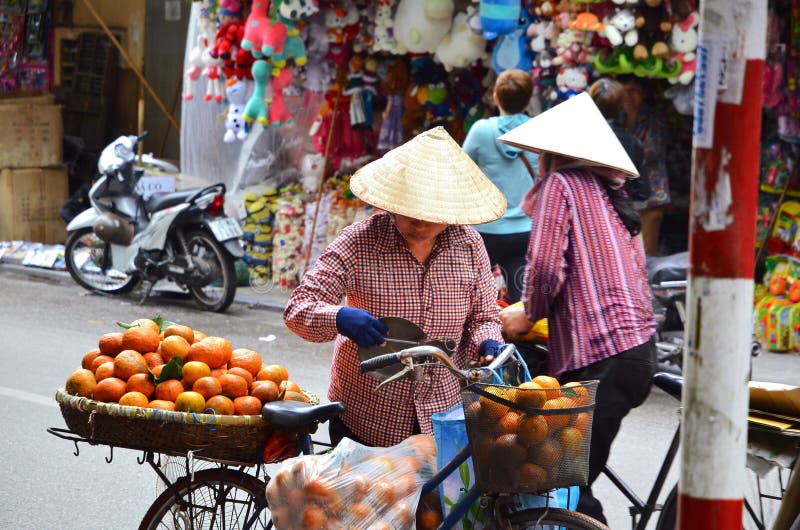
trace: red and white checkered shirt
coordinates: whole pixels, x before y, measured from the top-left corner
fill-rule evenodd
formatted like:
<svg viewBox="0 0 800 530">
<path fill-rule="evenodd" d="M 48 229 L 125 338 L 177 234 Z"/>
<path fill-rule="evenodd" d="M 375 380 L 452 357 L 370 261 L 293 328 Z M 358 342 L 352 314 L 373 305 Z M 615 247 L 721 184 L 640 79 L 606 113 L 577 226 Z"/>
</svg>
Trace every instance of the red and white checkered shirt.
<svg viewBox="0 0 800 530">
<path fill-rule="evenodd" d="M 413 384 L 408 379 L 390 384 L 375 392 L 378 380 L 366 374 L 360 374 L 357 345 L 337 332 L 335 321 L 345 295 L 349 306 L 367 310 L 377 318 L 387 316 L 402 317 L 418 325 L 430 339 L 453 339 L 458 346 L 451 359 L 463 369 L 471 359 L 477 359 L 478 345 L 488 337 L 502 342 L 497 303 L 497 292 L 482 239 L 472 227 L 451 225 L 440 234 L 426 266 L 421 265 L 406 247 L 389 214 L 378 213 L 345 229 L 326 249 L 318 260 L 314 269 L 306 274 L 290 298 L 284 314 L 286 326 L 304 339 L 313 342 L 336 341 L 328 399 L 343 402 L 347 407 L 341 419 L 353 432 L 367 443 L 378 446 L 395 445 L 412 434 L 415 415 L 423 433 L 432 435 L 431 414 L 447 410 L 460 402 L 459 385 L 455 377 L 443 368 L 430 368 L 424 379 Z"/>
<path fill-rule="evenodd" d="M 646 273 L 643 247 L 639 237 L 630 235 L 615 210 L 601 180 L 589 171 L 575 169 L 558 171 L 539 181 L 529 193 L 532 228 L 527 255 L 527 265 L 522 298 L 528 318 L 532 321 L 547 317 L 549 326 L 549 370 L 553 375 L 583 367 L 645 343 L 653 335 L 655 324 Z"/>
</svg>

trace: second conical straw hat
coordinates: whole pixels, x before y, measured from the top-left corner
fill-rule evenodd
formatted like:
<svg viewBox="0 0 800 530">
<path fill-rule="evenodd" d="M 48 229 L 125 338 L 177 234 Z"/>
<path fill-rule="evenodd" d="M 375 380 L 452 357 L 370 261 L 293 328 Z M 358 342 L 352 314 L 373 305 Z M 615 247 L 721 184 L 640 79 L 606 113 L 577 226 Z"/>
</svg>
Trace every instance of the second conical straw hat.
<svg viewBox="0 0 800 530">
<path fill-rule="evenodd" d="M 501 136 L 499 141 L 524 150 L 535 152 L 547 152 L 578 159 L 597 165 L 613 168 L 624 172 L 633 177 L 639 176 L 635 166 L 604 117 L 588 93 L 584 92 L 538 115 Z"/>
<path fill-rule="evenodd" d="M 475 163 L 461 148 L 443 127 L 435 127 L 419 135 L 358 170 L 352 177 L 350 183 L 351 191 L 363 201 L 378 208 L 409 217 L 430 222 L 453 224 L 480 224 L 495 220 L 502 216 L 506 208 L 506 197 L 483 173 Z"/>
</svg>

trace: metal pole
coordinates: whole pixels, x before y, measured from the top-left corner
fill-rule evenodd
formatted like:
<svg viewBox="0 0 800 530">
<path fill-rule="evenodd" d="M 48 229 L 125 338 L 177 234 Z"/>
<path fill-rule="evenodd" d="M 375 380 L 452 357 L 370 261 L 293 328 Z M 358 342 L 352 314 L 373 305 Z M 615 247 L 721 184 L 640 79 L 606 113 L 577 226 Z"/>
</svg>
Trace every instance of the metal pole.
<svg viewBox="0 0 800 530">
<path fill-rule="evenodd" d="M 766 51 L 767 0 L 705 0 L 700 2 L 700 43 L 698 47 L 695 93 L 690 231 L 690 266 L 687 296 L 687 341 L 683 367 L 685 379 L 683 398 L 678 523 L 679 530 L 713 529 L 741 529 L 746 455 L 749 363 L 752 328 L 753 272 L 761 121 L 763 68 Z"/>
</svg>

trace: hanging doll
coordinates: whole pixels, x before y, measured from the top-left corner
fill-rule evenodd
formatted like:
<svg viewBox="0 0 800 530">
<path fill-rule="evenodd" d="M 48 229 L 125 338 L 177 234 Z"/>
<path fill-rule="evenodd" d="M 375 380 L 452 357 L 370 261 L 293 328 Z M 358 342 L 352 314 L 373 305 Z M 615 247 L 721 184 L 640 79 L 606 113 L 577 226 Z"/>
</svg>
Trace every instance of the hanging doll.
<svg viewBox="0 0 800 530">
<path fill-rule="evenodd" d="M 352 56 L 348 62 L 348 66 L 349 72 L 346 85 L 343 94 L 350 97 L 349 110 L 351 127 L 356 128 L 367 126 L 367 120 L 365 106 L 365 101 L 363 96 L 364 86 L 363 72 L 364 64 L 364 58 L 357 54 Z"/>
<path fill-rule="evenodd" d="M 386 93 L 387 103 L 383 115 L 377 148 L 380 153 L 384 153 L 402 144 L 404 140 L 403 131 L 404 91 L 410 83 L 410 77 L 405 61 L 399 57 L 394 60 L 387 73 L 382 92 Z"/>
<path fill-rule="evenodd" d="M 229 79 L 235 77 L 236 53 L 240 46 L 244 31 L 241 13 L 241 3 L 237 0 L 221 0 L 218 11 L 219 27 L 216 34 L 214 44 L 209 53 L 213 58 L 222 60 L 222 66 L 225 77 Z"/>
</svg>

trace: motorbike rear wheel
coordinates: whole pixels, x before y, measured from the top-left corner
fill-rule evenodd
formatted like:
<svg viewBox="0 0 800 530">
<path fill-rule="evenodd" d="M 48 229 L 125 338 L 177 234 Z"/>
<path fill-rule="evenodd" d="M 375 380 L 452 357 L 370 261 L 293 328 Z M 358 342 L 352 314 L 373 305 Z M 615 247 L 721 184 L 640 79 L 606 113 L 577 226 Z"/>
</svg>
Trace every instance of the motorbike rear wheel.
<svg viewBox="0 0 800 530">
<path fill-rule="evenodd" d="M 76 282 L 87 290 L 109 294 L 120 294 L 130 292 L 138 283 L 140 279 L 137 274 L 126 274 L 120 271 L 110 268 L 110 260 L 108 244 L 97 237 L 91 228 L 83 228 L 70 233 L 67 239 L 64 252 L 66 267 L 72 277 Z"/>
<path fill-rule="evenodd" d="M 196 267 L 200 267 L 203 275 L 213 279 L 209 281 L 204 281 L 202 285 L 188 285 L 188 290 L 198 305 L 205 310 L 217 312 L 224 312 L 234 300 L 237 284 L 237 280 L 233 258 L 211 234 L 203 230 L 197 230 L 187 234 L 186 241 L 189 252 L 189 258 Z"/>
</svg>

